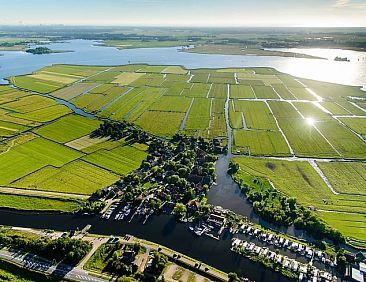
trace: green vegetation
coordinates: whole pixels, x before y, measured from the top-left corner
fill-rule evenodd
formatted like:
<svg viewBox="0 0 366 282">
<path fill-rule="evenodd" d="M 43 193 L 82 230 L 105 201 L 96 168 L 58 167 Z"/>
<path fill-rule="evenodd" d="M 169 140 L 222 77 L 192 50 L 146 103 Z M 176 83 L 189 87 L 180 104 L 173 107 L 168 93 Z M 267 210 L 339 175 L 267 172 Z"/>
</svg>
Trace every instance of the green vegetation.
<svg viewBox="0 0 366 282">
<path fill-rule="evenodd" d="M 0 244 L 3 246 L 9 247 L 39 255 L 48 259 L 66 263 L 72 265 L 76 265 L 91 249 L 90 243 L 79 239 L 61 238 L 54 240 L 33 234 L 22 232 L 13 231 L 13 230 L 5 228 L 0 228 Z"/>
<path fill-rule="evenodd" d="M 136 124 L 148 132 L 154 134 L 154 135 L 171 137 L 178 131 L 182 122 L 184 115 L 183 113 L 171 112 L 149 111 L 145 111 L 136 122 Z M 150 122 L 154 120 L 156 122 Z"/>
<path fill-rule="evenodd" d="M 11 102 L 2 105 L 2 108 L 14 111 L 20 113 L 25 113 L 45 108 L 56 105 L 56 102 L 49 98 L 44 97 L 37 95 L 28 95 L 30 96 L 23 97 L 18 100 Z"/>
<path fill-rule="evenodd" d="M 288 197 L 295 198 L 296 202 L 312 209 L 319 209 L 329 211 L 329 217 L 331 214 L 333 219 L 341 220 L 346 217 L 351 213 L 354 215 L 365 212 L 365 201 L 364 197 L 356 196 L 349 194 L 341 194 L 337 195 L 331 192 L 320 177 L 308 162 L 290 161 L 272 160 L 245 158 L 234 158 L 234 162 L 240 166 L 239 179 L 251 179 L 255 176 L 271 180 L 275 188 Z M 353 237 L 356 240 L 362 241 L 365 237 L 356 235 L 363 232 L 365 225 L 358 220 L 353 221 L 350 219 L 349 223 L 354 229 L 359 228 Z M 331 183 L 345 183 L 346 180 L 341 176 L 336 177 L 327 170 L 323 170 L 330 178 Z M 336 227 L 336 224 L 329 222 L 330 225 Z M 271 206 L 270 202 L 263 207 Z M 323 162 L 319 165 L 323 169 Z M 326 222 L 327 217 L 323 217 Z M 339 167 L 337 162 L 336 167 Z M 333 167 L 333 164 L 328 165 Z M 339 168 L 338 173 L 341 173 Z M 353 187 L 349 185 L 346 187 Z"/>
<path fill-rule="evenodd" d="M 236 100 L 234 103 L 236 112 L 242 112 L 244 115 L 246 124 L 248 128 L 255 129 L 269 130 L 278 131 L 278 128 L 272 115 L 268 107 L 264 102 L 249 101 Z"/>
<path fill-rule="evenodd" d="M 28 76 L 19 76 L 17 77 L 12 77 L 10 81 L 13 84 L 20 88 L 21 88 L 34 91 L 41 93 L 48 93 L 56 90 L 62 87 L 64 85 L 63 84 L 55 82 L 48 81 L 46 80 L 36 79 L 32 77 Z"/>
<path fill-rule="evenodd" d="M 357 194 L 362 195 L 366 197 L 366 164 L 358 162 L 317 162 L 318 165 L 330 182 L 333 188 L 338 192 L 344 194 Z"/>
<path fill-rule="evenodd" d="M 356 247 L 363 249 L 366 247 L 366 235 L 364 231 L 366 227 L 366 218 L 363 214 L 351 213 L 353 214 L 347 213 L 343 214 L 339 213 L 329 212 L 322 212 L 318 211 L 317 214 L 332 227 L 337 229 L 347 238 L 347 242 Z"/>
<path fill-rule="evenodd" d="M 105 187 L 116 182 L 119 178 L 118 176 L 103 169 L 82 161 L 77 160 L 67 164 L 59 168 L 47 166 L 16 181 L 10 185 L 21 188 L 67 193 L 84 194 L 89 195 L 93 193 L 97 190 Z"/>
<path fill-rule="evenodd" d="M 252 155 L 265 155 L 286 156 L 290 155 L 289 149 L 287 145 L 280 132 L 268 131 L 259 131 L 253 130 L 249 131 L 243 130 L 234 130 L 233 137 L 234 135 L 234 146 L 233 150 L 237 153 Z"/>
<path fill-rule="evenodd" d="M 366 119 L 360 118 L 340 118 L 341 121 L 347 126 L 365 138 L 366 138 Z"/>
<path fill-rule="evenodd" d="M 6 208 L 21 210 L 42 211 L 52 211 L 73 212 L 78 211 L 81 207 L 81 202 L 66 198 L 62 199 L 41 197 L 29 196 L 18 195 L 6 194 L 0 194 L 0 206 Z"/>
<path fill-rule="evenodd" d="M 32 271 L 30 270 L 12 263 L 8 262 L 4 260 L 0 260 L 0 280 L 4 282 L 35 282 L 52 281 L 53 279 L 47 275 L 39 273 L 40 272 Z"/>
<path fill-rule="evenodd" d="M 287 226 L 293 224 L 297 227 L 305 230 L 315 238 L 320 239 L 327 238 L 331 240 L 336 244 L 344 242 L 344 238 L 340 232 L 332 228 L 323 221 L 318 218 L 311 210 L 302 206 L 297 203 L 297 198 L 285 196 L 275 189 L 277 183 L 274 188 L 267 178 L 259 176 L 244 171 L 246 162 L 236 158 L 235 163 L 231 163 L 229 172 L 234 174 L 234 179 L 240 186 L 242 191 L 253 205 L 255 212 L 268 221 L 280 225 Z M 268 163 L 267 161 L 266 166 L 269 170 L 275 170 L 278 163 Z"/>
<path fill-rule="evenodd" d="M 48 122 L 59 118 L 72 112 L 71 111 L 70 109 L 63 105 L 56 105 L 48 107 L 39 109 L 38 109 L 25 113 L 15 113 L 10 115 L 16 117 L 21 118 L 27 120 L 38 122 Z"/>
<path fill-rule="evenodd" d="M 146 152 L 140 150 L 126 145 L 124 146 L 118 147 L 109 151 L 103 149 L 91 154 L 84 157 L 84 160 L 97 165 L 105 168 L 118 174 L 123 175 L 127 174 L 140 167 L 141 163 L 147 156 Z"/>
<path fill-rule="evenodd" d="M 81 116 L 75 115 L 68 115 L 48 125 L 46 125 L 34 131 L 38 134 L 44 137 L 55 141 L 61 143 L 65 143 L 70 141 L 81 137 L 88 134 L 94 130 L 99 126 L 100 122 L 96 120 L 92 120 Z"/>
<path fill-rule="evenodd" d="M 238 157 L 233 160 L 240 165 L 242 171 L 255 176 L 262 176 L 268 178 L 273 182 L 275 187 L 283 193 L 290 197 L 295 197 L 299 203 L 319 209 L 327 210 L 355 212 L 365 212 L 366 208 L 363 207 L 365 200 L 360 197 L 349 195 L 336 195 L 331 192 L 322 179 L 316 172 L 308 162 L 300 161 L 270 160 Z"/>
<path fill-rule="evenodd" d="M 67 163 L 80 157 L 81 154 L 73 150 L 42 138 L 36 138 L 23 144 L 17 146 L 0 155 L 0 170 L 2 172 L 0 179 L 0 185 L 9 185 L 9 183 L 18 179 L 43 167 L 49 165 L 60 167 Z"/>
</svg>

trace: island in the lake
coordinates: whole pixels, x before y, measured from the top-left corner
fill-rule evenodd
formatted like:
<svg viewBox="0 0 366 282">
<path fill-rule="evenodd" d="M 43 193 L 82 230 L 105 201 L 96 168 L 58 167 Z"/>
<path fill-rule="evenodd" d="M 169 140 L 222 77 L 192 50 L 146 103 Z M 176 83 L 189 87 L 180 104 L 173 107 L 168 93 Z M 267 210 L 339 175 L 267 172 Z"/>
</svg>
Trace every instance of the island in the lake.
<svg viewBox="0 0 366 282">
<path fill-rule="evenodd" d="M 55 53 L 60 53 L 71 52 L 73 51 L 65 50 L 53 50 L 46 47 L 38 47 L 34 48 L 28 49 L 24 52 L 29 53 L 36 55 L 48 54 Z"/>
</svg>

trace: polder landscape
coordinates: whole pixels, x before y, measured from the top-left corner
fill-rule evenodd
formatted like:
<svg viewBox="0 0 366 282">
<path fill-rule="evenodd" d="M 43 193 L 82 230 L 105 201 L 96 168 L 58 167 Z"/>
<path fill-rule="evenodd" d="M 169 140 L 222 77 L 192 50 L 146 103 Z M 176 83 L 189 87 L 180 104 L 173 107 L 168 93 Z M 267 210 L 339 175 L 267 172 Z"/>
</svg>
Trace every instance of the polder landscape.
<svg viewBox="0 0 366 282">
<path fill-rule="evenodd" d="M 357 62 L 338 59 L 329 63 L 340 65 L 359 64 L 365 66 L 365 30 L 316 30 L 313 36 L 325 40 L 310 40 L 308 32 L 282 30 L 273 35 L 268 31 L 197 30 L 145 29 L 73 29 L 37 28 L 33 31 L 5 27 L 0 33 L 0 53 L 25 55 L 34 63 L 27 69 L 11 70 L 12 60 L 0 67 L 5 70 L 4 83 L 0 87 L 0 281 L 306 281 L 338 281 L 353 278 L 355 271 L 363 275 L 366 245 L 366 92 L 354 83 L 328 82 L 285 72 L 265 61 L 280 58 L 303 67 L 307 61 L 320 62 L 330 60 L 317 53 L 303 53 L 300 48 L 342 48 L 360 53 Z M 70 59 L 58 60 L 84 51 L 73 51 L 74 39 L 84 39 L 89 48 L 113 53 L 110 61 L 93 56 L 93 63 L 83 58 L 86 63 Z M 165 59 L 169 52 L 192 59 L 223 60 L 229 54 L 230 62 L 217 67 Z M 133 58 L 145 50 L 156 52 L 160 64 Z M 240 61 L 247 57 L 264 58 L 264 63 L 250 64 Z M 131 51 L 122 63 L 112 57 Z"/>
</svg>

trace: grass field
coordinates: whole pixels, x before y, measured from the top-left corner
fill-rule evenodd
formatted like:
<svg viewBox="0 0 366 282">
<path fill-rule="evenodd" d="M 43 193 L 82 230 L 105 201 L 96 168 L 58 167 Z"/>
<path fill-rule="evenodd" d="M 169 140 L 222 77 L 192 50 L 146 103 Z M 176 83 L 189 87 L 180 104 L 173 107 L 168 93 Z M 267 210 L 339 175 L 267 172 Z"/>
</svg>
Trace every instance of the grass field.
<svg viewBox="0 0 366 282">
<path fill-rule="evenodd" d="M 366 159 L 366 143 L 354 134 L 348 129 L 344 126 L 334 120 L 331 120 L 326 122 L 320 122 L 316 124 L 317 128 L 322 132 L 329 141 L 343 157 L 347 158 L 358 159 Z"/>
<path fill-rule="evenodd" d="M 0 120 L 0 136 L 3 137 L 10 137 L 15 135 L 28 129 L 28 127 L 14 123 L 3 121 Z"/>
<path fill-rule="evenodd" d="M 31 95 L 29 96 L 23 97 L 18 100 L 1 105 L 3 109 L 8 109 L 18 113 L 25 113 L 36 110 L 56 105 L 55 101 L 49 98 L 36 95 Z"/>
<path fill-rule="evenodd" d="M 147 153 L 138 149 L 125 145 L 127 146 L 121 146 L 111 150 L 110 151 L 102 149 L 82 158 L 86 161 L 99 166 L 107 169 L 121 175 L 125 175 L 131 172 L 140 167 L 143 160 L 147 157 Z"/>
<path fill-rule="evenodd" d="M 253 155 L 270 156 L 286 156 L 290 155 L 289 149 L 283 137 L 279 131 L 269 131 L 249 130 L 251 131 L 243 130 L 234 130 L 233 134 L 234 138 L 234 145 L 233 150 L 237 153 Z"/>
<path fill-rule="evenodd" d="M 193 102 L 192 106 L 188 114 L 187 121 L 186 119 L 185 129 L 198 130 L 204 130 L 209 127 L 210 117 L 210 113 L 211 101 L 208 99 L 199 98 L 195 98 Z"/>
<path fill-rule="evenodd" d="M 185 69 L 179 66 L 169 66 L 167 67 L 161 71 L 161 73 L 172 74 L 184 75 L 187 74 L 188 71 Z"/>
<path fill-rule="evenodd" d="M 365 249 L 366 245 L 366 218 L 364 214 L 353 214 L 345 213 L 347 214 L 328 212 L 317 212 L 323 220 L 327 222 L 330 226 L 338 230 L 342 233 L 347 237 L 347 241 L 354 246 L 361 247 L 359 248 Z"/>
<path fill-rule="evenodd" d="M 92 89 L 98 85 L 97 83 L 88 83 L 82 82 L 84 83 L 78 83 L 61 89 L 56 91 L 52 92 L 52 96 L 65 100 L 70 100 Z"/>
<path fill-rule="evenodd" d="M 115 78 L 116 79 L 111 82 L 114 83 L 125 86 L 126 85 L 128 85 L 145 75 L 144 73 L 125 72 L 124 72 L 115 77 Z"/>
<path fill-rule="evenodd" d="M 157 135 L 170 137 L 174 135 L 179 129 L 181 124 L 184 117 L 184 113 L 172 112 L 150 111 L 145 111 L 136 122 L 136 124 L 148 132 Z"/>
<path fill-rule="evenodd" d="M 262 176 L 270 179 L 274 184 L 276 188 L 290 197 L 295 197 L 297 201 L 307 206 L 313 207 L 317 209 L 329 210 L 343 212 L 355 212 L 366 213 L 366 197 L 361 197 L 350 195 L 337 195 L 333 194 L 322 179 L 307 161 L 294 161 L 258 159 L 237 157 L 233 160 L 239 164 L 241 170 L 250 174 L 258 176 Z"/>
<path fill-rule="evenodd" d="M 59 118 L 68 114 L 72 112 L 69 108 L 63 105 L 58 104 L 56 105 L 39 109 L 25 113 L 15 113 L 11 114 L 11 116 L 16 117 L 27 120 L 39 122 L 48 122 Z"/>
<path fill-rule="evenodd" d="M 73 140 L 67 143 L 65 143 L 65 145 L 75 149 L 78 150 L 82 150 L 95 145 L 105 142 L 109 139 L 108 137 L 98 138 L 92 138 L 88 135 L 86 135 L 84 136 Z"/>
<path fill-rule="evenodd" d="M 64 86 L 64 84 L 55 82 L 37 79 L 34 78 L 30 76 L 20 76 L 16 77 L 12 77 L 10 82 L 20 88 L 29 90 L 41 93 L 49 93 L 53 91 L 57 90 Z"/>
<path fill-rule="evenodd" d="M 242 112 L 244 115 L 246 124 L 248 128 L 268 130 L 273 130 L 277 131 L 278 128 L 272 114 L 267 106 L 265 102 L 255 101 L 249 101 L 238 100 L 234 101 L 235 107 L 235 112 Z"/>
<path fill-rule="evenodd" d="M 69 162 L 82 156 L 81 154 L 73 150 L 42 138 L 36 138 L 23 144 L 19 145 L 0 155 L 0 171 L 2 171 L 0 178 L 0 185 L 7 185 L 11 182 L 37 170 L 45 166 L 50 165 L 60 167 Z"/>
<path fill-rule="evenodd" d="M 268 86 L 258 86 L 254 85 L 253 88 L 254 91 L 257 98 L 275 99 L 279 99 L 278 95 L 276 93 L 273 89 L 272 87 Z"/>
<path fill-rule="evenodd" d="M 230 98 L 253 98 L 254 100 L 255 96 L 252 86 L 243 85 L 230 85 Z"/>
<path fill-rule="evenodd" d="M 351 194 L 358 194 L 366 196 L 366 163 L 354 162 L 318 162 L 318 165 L 330 182 L 332 186 L 336 191 L 340 193 Z"/>
<path fill-rule="evenodd" d="M 150 110 L 160 111 L 179 112 L 183 112 L 183 113 L 187 111 L 192 100 L 193 99 L 180 96 L 161 96 L 150 108 Z"/>
<path fill-rule="evenodd" d="M 26 96 L 31 94 L 25 91 L 21 91 L 5 86 L 0 86 L 0 104 L 1 104 L 14 101 L 16 99 Z"/>
<path fill-rule="evenodd" d="M 96 120 L 92 120 L 81 116 L 75 115 L 68 115 L 48 125 L 46 125 L 34 131 L 38 134 L 44 137 L 55 141 L 61 143 L 65 143 L 83 136 L 90 133 L 94 130 L 99 127 L 100 121 Z"/>
<path fill-rule="evenodd" d="M 103 169 L 82 161 L 77 160 L 67 164 L 60 168 L 58 168 L 51 166 L 47 166 L 18 180 L 18 181 L 11 183 L 11 186 L 22 188 L 65 193 L 70 193 L 90 195 L 97 190 L 105 187 L 116 182 L 120 177 Z"/>
<path fill-rule="evenodd" d="M 70 212 L 77 211 L 81 206 L 81 202 L 73 200 L 38 197 L 18 195 L 4 194 L 0 194 L 0 206 L 2 207 L 15 209 L 20 210 L 48 211 L 57 211 Z"/>
<path fill-rule="evenodd" d="M 310 124 L 298 114 L 296 110 L 289 103 L 285 102 L 270 101 L 268 102 L 278 121 L 280 126 L 287 138 L 296 155 L 301 156 L 333 157 L 340 157 L 340 156 L 317 130 L 314 126 Z M 320 123 L 316 123 L 317 128 Z"/>
<path fill-rule="evenodd" d="M 339 119 L 347 126 L 365 138 L 366 138 L 366 118 L 349 118 L 344 117 Z"/>
</svg>

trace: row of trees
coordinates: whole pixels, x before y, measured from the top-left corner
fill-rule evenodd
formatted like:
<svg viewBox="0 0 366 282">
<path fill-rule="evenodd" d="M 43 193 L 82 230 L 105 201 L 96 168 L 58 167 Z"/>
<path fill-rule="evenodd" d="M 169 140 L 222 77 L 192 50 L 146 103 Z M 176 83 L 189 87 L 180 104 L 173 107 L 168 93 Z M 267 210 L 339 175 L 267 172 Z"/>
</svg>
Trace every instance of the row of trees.
<svg viewBox="0 0 366 282">
<path fill-rule="evenodd" d="M 45 237 L 39 238 L 11 232 L 12 231 L 2 230 L 0 232 L 0 245 L 3 246 L 11 247 L 33 253 L 42 256 L 51 260 L 62 261 L 65 263 L 72 265 L 76 265 L 91 249 L 90 243 L 80 240 L 73 239 L 69 238 L 61 238 L 54 240 Z"/>
</svg>

